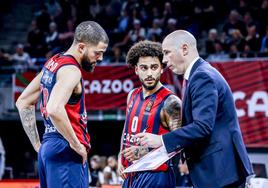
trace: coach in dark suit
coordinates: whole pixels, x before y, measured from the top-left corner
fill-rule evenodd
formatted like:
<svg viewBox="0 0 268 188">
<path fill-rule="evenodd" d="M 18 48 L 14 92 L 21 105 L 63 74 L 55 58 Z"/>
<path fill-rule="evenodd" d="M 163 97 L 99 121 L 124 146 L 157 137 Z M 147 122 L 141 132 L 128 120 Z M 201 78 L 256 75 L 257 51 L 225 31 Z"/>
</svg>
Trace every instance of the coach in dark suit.
<svg viewBox="0 0 268 188">
<path fill-rule="evenodd" d="M 253 174 L 252 168 L 242 137 L 237 117 L 232 93 L 227 83 L 220 73 L 198 55 L 196 40 L 189 32 L 182 30 L 177 30 L 166 37 L 162 44 L 164 55 L 163 60 L 172 71 L 177 74 L 184 75 L 185 90 L 183 94 L 182 128 L 176 130 L 161 136 L 154 135 L 146 133 L 141 133 L 136 136 L 140 138 L 140 143 L 145 146 L 153 147 L 155 148 L 164 145 L 168 153 L 184 147 L 185 158 L 190 172 L 190 177 L 195 188 L 219 188 L 226 187 L 235 188 L 240 186 L 245 182 L 247 177 Z"/>
</svg>

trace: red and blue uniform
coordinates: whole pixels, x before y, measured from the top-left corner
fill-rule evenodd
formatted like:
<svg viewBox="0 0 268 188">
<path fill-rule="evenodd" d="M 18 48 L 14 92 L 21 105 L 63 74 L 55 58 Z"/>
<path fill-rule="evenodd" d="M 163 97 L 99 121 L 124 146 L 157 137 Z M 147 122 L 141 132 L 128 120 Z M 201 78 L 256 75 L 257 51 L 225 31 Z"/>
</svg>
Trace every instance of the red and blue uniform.
<svg viewBox="0 0 268 188">
<path fill-rule="evenodd" d="M 57 79 L 57 72 L 61 67 L 72 65 L 78 67 L 81 71 L 81 68 L 77 61 L 70 55 L 57 54 L 46 62 L 43 68 L 40 86 L 41 93 L 40 110 L 43 117 L 45 128 L 45 132 L 43 136 L 43 140 L 38 155 L 39 172 L 41 188 L 66 187 L 75 187 L 88 188 L 88 164 L 82 164 L 82 157 L 73 150 L 69 145 L 68 141 L 59 133 L 49 117 L 46 110 L 46 105 Z M 89 150 L 90 148 L 90 138 L 87 129 L 87 115 L 85 105 L 85 96 L 84 91 L 83 80 L 81 77 L 82 93 L 77 95 L 73 93 L 65 106 L 65 109 L 73 129 L 80 142 Z"/>
<path fill-rule="evenodd" d="M 124 126 L 122 150 L 123 150 L 131 145 L 136 145 L 135 134 L 142 132 L 152 133 L 154 134 L 161 135 L 166 133 L 170 131 L 170 130 L 162 125 L 160 115 L 162 109 L 165 101 L 170 95 L 174 94 L 169 90 L 163 86 L 153 94 L 144 98 L 143 96 L 142 87 L 135 89 L 132 93 L 129 101 L 127 105 L 125 126 Z M 130 174 L 124 182 L 123 187 L 144 187 L 148 188 L 151 187 L 163 187 L 168 188 L 175 187 L 175 177 L 172 165 L 170 161 L 165 164 L 159 167 L 156 171 L 152 171 L 140 172 L 134 174 Z M 127 167 L 132 164 L 122 155 L 121 157 L 121 161 L 124 167 Z"/>
</svg>

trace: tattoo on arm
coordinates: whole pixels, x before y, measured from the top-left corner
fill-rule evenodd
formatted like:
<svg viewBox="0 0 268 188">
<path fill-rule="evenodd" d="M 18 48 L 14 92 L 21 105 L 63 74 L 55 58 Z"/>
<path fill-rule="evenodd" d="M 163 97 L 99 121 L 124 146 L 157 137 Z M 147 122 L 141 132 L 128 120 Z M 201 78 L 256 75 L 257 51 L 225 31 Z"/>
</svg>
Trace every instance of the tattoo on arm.
<svg viewBox="0 0 268 188">
<path fill-rule="evenodd" d="M 177 128 L 181 127 L 181 122 L 182 124 L 181 117 L 181 108 L 182 108 L 181 104 L 181 100 L 177 97 L 174 95 L 170 95 L 165 101 L 164 103 L 163 110 L 165 114 L 167 117 L 166 119 L 168 127 L 171 130 L 177 129 Z"/>
<path fill-rule="evenodd" d="M 141 158 L 142 157 L 149 152 L 149 149 L 146 147 L 141 147 L 137 150 L 139 151 L 137 152 L 139 157 L 137 158 Z"/>
<path fill-rule="evenodd" d="M 34 106 L 30 106 L 30 107 L 23 108 L 19 113 L 20 113 L 20 115 L 23 127 L 25 131 L 31 142 L 31 143 L 36 150 L 36 145 L 37 147 L 40 143 L 39 135 L 37 130 L 36 121 L 35 112 L 35 108 Z"/>
</svg>

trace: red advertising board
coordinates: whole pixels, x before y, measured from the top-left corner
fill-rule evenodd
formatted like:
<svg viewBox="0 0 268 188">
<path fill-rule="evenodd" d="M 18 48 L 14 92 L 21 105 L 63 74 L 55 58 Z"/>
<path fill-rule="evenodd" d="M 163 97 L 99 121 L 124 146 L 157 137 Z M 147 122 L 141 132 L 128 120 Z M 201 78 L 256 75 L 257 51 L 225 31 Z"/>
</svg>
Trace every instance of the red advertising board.
<svg viewBox="0 0 268 188">
<path fill-rule="evenodd" d="M 127 95 L 133 88 L 141 86 L 137 76 L 135 75 L 134 70 L 126 66 L 101 66 L 96 68 L 93 73 L 89 74 L 87 73 L 83 73 L 84 82 L 86 97 L 86 103 L 87 109 L 92 110 L 123 109 L 121 110 L 125 110 L 126 104 Z M 168 70 L 163 73 L 161 79 L 162 83 L 167 86 L 174 91 L 174 75 Z"/>
<path fill-rule="evenodd" d="M 134 88 L 141 86 L 137 76 L 135 75 L 134 70 L 126 66 L 97 66 L 94 71 L 94 73 L 83 72 L 83 74 L 86 98 L 86 106 L 87 110 L 99 110 L 120 109 L 124 110 L 126 105 L 126 101 L 128 92 Z M 38 73 L 32 72 L 26 72 L 22 74 L 13 74 L 13 98 L 15 102 L 23 90 L 34 77 Z M 175 85 L 179 86 L 179 84 L 174 84 L 174 80 L 177 77 L 173 75 L 170 70 L 165 70 L 161 77 L 161 80 L 163 84 L 175 92 Z"/>
<path fill-rule="evenodd" d="M 256 61 L 252 62 L 235 62 L 215 63 L 211 64 L 220 71 L 227 81 L 231 87 L 236 104 L 236 109 L 239 120 L 240 125 L 243 135 L 244 140 L 248 147 L 268 147 L 268 61 Z"/>
</svg>

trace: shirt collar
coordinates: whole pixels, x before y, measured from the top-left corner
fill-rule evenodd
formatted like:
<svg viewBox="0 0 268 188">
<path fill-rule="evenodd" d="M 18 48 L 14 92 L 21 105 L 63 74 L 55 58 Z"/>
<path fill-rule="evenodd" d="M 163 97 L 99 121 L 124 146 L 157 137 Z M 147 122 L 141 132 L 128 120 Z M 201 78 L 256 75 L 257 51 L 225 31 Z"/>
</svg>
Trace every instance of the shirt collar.
<svg viewBox="0 0 268 188">
<path fill-rule="evenodd" d="M 190 64 L 187 68 L 185 73 L 184 74 L 183 78 L 184 76 L 184 79 L 189 80 L 190 73 L 194 64 L 199 58 L 200 57 L 196 57 Z"/>
</svg>

